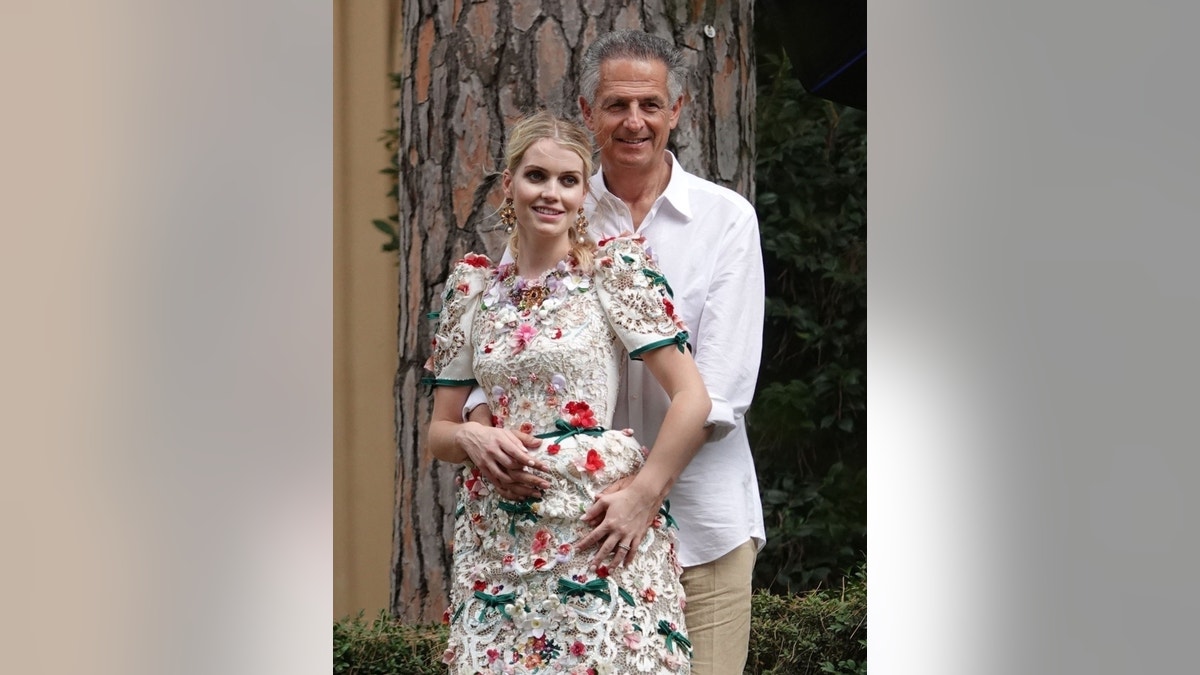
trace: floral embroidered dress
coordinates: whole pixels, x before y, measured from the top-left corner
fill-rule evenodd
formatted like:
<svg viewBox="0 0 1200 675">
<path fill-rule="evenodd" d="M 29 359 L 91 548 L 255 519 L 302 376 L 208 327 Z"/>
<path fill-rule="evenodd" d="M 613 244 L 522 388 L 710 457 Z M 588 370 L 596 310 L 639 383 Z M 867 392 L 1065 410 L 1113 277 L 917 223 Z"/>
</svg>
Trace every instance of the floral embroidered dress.
<svg viewBox="0 0 1200 675">
<path fill-rule="evenodd" d="M 591 273 L 583 273 L 568 259 L 538 279 L 522 279 L 511 264 L 493 268 L 486 256 L 468 255 L 451 271 L 429 365 L 435 385 L 480 385 L 487 394 L 495 425 L 530 432 L 544 439 L 532 452 L 552 468 L 542 500 L 503 501 L 468 461 L 460 470 L 453 556 L 453 587 L 445 619 L 450 625 L 449 647 L 444 656 L 452 673 L 579 674 L 690 673 L 690 650 L 683 619 L 684 596 L 675 555 L 674 522 L 665 506 L 641 543 L 634 562 L 623 568 L 589 570 L 592 551 L 576 551 L 571 544 L 591 530 L 579 517 L 607 485 L 640 469 L 646 452 L 630 430 L 610 430 L 621 360 L 658 348 L 684 348 L 688 335 L 672 309 L 669 286 L 636 238 L 603 241 Z"/>
</svg>

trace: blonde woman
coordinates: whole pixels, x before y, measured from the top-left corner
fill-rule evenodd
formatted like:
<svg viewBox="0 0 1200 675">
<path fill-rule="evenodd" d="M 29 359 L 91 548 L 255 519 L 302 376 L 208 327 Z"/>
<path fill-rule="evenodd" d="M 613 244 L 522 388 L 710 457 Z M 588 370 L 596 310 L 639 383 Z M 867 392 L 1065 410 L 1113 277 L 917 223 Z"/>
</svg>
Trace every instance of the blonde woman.
<svg viewBox="0 0 1200 675">
<path fill-rule="evenodd" d="M 704 441 L 711 402 L 687 347 L 687 329 L 674 314 L 669 285 L 636 238 L 619 238 L 595 244 L 589 237 L 582 207 L 592 169 L 591 139 L 583 128 L 543 112 L 523 119 L 512 128 L 506 152 L 501 219 L 511 230 L 512 263 L 495 266 L 485 256 L 468 254 L 449 274 L 429 366 L 435 387 L 429 449 L 440 460 L 461 464 L 454 541 L 449 648 L 443 656 L 453 673 L 690 673 L 690 648 L 683 617 L 684 598 L 675 556 L 674 521 L 662 502 L 673 481 Z M 642 359 L 672 400 L 653 448 L 643 448 L 631 430 L 610 430 L 622 358 Z M 517 501 L 503 499 L 478 466 L 509 465 L 516 454 L 525 457 L 536 495 Z M 462 407 L 476 384 L 487 394 L 494 427 L 462 421 Z M 461 434 L 494 435 L 503 443 L 462 443 Z M 526 449 L 517 433 L 537 436 L 541 444 Z M 605 494 L 605 487 L 629 477 L 627 488 Z"/>
</svg>

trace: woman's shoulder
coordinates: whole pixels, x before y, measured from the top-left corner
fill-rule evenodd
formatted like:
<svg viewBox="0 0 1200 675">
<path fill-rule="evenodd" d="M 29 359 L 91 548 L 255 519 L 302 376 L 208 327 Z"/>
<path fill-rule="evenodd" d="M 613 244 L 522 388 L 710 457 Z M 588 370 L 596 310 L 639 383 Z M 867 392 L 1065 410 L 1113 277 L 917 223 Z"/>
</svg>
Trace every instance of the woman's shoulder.
<svg viewBox="0 0 1200 675">
<path fill-rule="evenodd" d="M 627 233 L 621 235 L 600 240 L 597 244 L 597 267 L 601 269 L 611 269 L 615 266 L 622 267 L 631 265 L 639 267 L 647 265 L 655 266 L 655 257 L 647 245 L 644 237 Z"/>
<path fill-rule="evenodd" d="M 450 301 L 455 297 L 472 296 L 481 292 L 487 284 L 497 273 L 497 269 L 488 256 L 475 253 L 468 253 L 456 262 L 451 268 L 446 280 L 445 300 Z"/>
</svg>

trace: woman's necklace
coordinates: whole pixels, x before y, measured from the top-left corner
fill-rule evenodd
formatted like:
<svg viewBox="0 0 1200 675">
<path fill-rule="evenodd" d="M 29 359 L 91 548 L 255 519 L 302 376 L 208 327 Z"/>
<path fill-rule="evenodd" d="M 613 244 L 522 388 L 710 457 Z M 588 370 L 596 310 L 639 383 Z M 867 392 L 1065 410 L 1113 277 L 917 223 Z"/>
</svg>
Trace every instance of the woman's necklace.
<svg viewBox="0 0 1200 675">
<path fill-rule="evenodd" d="M 522 283 L 514 285 L 509 294 L 510 299 L 515 306 L 521 311 L 526 311 L 540 307 L 542 303 L 549 295 L 549 289 L 540 283 L 534 283 L 528 284 Z"/>
<path fill-rule="evenodd" d="M 569 269 L 563 269 L 561 265 L 549 270 L 536 280 L 528 280 L 520 277 L 517 265 L 514 261 L 504 280 L 510 302 L 520 311 L 524 312 L 539 308 L 546 299 L 551 296 L 553 292 L 561 287 L 562 278 L 569 274 Z"/>
</svg>

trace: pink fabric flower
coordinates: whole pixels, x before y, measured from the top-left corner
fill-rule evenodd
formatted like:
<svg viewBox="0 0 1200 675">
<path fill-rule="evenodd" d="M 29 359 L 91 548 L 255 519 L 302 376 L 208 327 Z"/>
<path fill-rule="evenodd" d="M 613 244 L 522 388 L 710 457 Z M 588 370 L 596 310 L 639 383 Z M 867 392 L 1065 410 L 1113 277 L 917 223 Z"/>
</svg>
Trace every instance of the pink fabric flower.
<svg viewBox="0 0 1200 675">
<path fill-rule="evenodd" d="M 633 651 L 640 649 L 641 645 L 641 634 L 635 631 L 629 632 L 624 635 L 624 641 L 627 648 Z"/>
<path fill-rule="evenodd" d="M 536 328 L 530 324 L 520 324 L 513 332 L 511 338 L 513 345 L 513 353 L 519 353 L 531 342 L 538 332 Z"/>
<path fill-rule="evenodd" d="M 442 662 L 446 664 L 454 664 L 456 657 L 456 652 L 452 649 L 446 649 L 442 656 Z"/>
<path fill-rule="evenodd" d="M 583 656 L 586 652 L 586 646 L 580 641 L 576 640 L 570 647 L 570 653 L 574 656 L 578 657 Z"/>
</svg>

